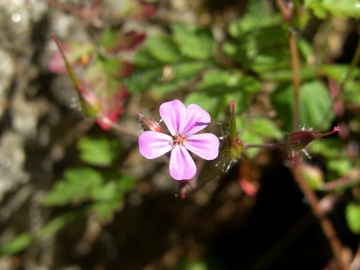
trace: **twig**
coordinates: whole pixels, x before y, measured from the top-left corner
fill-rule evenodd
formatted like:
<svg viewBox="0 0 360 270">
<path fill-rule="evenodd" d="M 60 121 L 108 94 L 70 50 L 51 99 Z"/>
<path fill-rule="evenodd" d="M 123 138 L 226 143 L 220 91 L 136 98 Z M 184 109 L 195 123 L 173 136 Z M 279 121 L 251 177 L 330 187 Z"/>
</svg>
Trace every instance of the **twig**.
<svg viewBox="0 0 360 270">
<path fill-rule="evenodd" d="M 289 42 L 291 57 L 292 68 L 293 74 L 294 96 L 294 103 L 293 124 L 293 130 L 294 130 L 298 129 L 299 125 L 300 107 L 300 86 L 301 84 L 299 66 L 299 58 L 297 44 L 296 36 L 296 32 L 290 28 L 290 35 Z"/>
<path fill-rule="evenodd" d="M 292 15 L 292 9 L 289 9 L 283 1 L 284 0 L 276 0 L 278 6 L 282 14 L 285 21 L 289 21 L 291 19 Z"/>
<path fill-rule="evenodd" d="M 331 191 L 338 188 L 343 188 L 351 186 L 359 183 L 360 181 L 360 170 L 352 170 L 346 175 L 342 177 L 335 180 L 330 181 L 324 184 L 323 189 L 325 191 Z"/>
<path fill-rule="evenodd" d="M 360 269 L 360 244 L 358 248 L 358 249 L 353 260 L 353 261 L 350 266 L 350 270 L 356 270 Z"/>
<path fill-rule="evenodd" d="M 273 148 L 282 147 L 286 147 L 292 145 L 288 142 L 283 142 L 285 143 L 276 143 L 254 144 L 244 144 L 245 149 L 254 148 Z"/>
<path fill-rule="evenodd" d="M 315 216 L 318 220 L 321 227 L 325 235 L 328 240 L 332 250 L 338 266 L 338 269 L 344 270 L 348 269 L 348 267 L 343 260 L 341 255 L 342 253 L 342 244 L 337 236 L 336 232 L 332 224 L 321 207 L 318 199 L 315 193 L 309 186 L 306 181 L 303 177 L 300 171 L 300 161 L 297 157 L 294 160 L 294 165 L 292 169 L 292 172 L 299 186 L 303 193 L 306 197 L 310 205 Z"/>
<path fill-rule="evenodd" d="M 104 123 L 108 125 L 112 128 L 120 132 L 130 136 L 136 139 L 138 139 L 139 135 L 134 132 L 133 132 L 118 124 L 113 122 L 109 119 L 105 117 L 101 118 L 101 119 Z"/>
</svg>

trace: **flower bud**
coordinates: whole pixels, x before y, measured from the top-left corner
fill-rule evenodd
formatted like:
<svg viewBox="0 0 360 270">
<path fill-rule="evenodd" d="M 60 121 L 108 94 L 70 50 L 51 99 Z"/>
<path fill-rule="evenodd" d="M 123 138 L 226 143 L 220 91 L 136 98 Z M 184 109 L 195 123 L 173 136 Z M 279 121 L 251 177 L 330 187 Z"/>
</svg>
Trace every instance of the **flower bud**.
<svg viewBox="0 0 360 270">
<path fill-rule="evenodd" d="M 144 131 L 148 131 L 163 132 L 162 128 L 159 123 L 148 117 L 144 116 L 139 113 L 137 113 L 139 120 Z"/>
<path fill-rule="evenodd" d="M 306 147 L 309 143 L 319 138 L 330 135 L 340 130 L 340 128 L 338 127 L 334 127 L 333 131 L 325 132 L 324 131 L 316 132 L 308 130 L 303 130 L 294 132 L 289 135 L 289 144 L 291 149 L 295 151 L 301 150 Z"/>
<path fill-rule="evenodd" d="M 99 99 L 97 98 L 92 94 L 81 88 L 82 89 L 80 93 L 80 101 L 81 109 L 84 115 L 90 117 L 95 117 L 95 118 L 99 117 L 101 110 L 101 105 Z"/>
<path fill-rule="evenodd" d="M 236 127 L 235 108 L 234 101 L 231 101 L 231 116 L 229 126 L 229 131 L 224 134 L 224 142 L 220 150 L 223 155 L 231 160 L 234 160 L 239 159 L 245 150 L 245 147 L 241 140 L 240 140 L 238 136 L 238 132 L 236 131 Z"/>
</svg>

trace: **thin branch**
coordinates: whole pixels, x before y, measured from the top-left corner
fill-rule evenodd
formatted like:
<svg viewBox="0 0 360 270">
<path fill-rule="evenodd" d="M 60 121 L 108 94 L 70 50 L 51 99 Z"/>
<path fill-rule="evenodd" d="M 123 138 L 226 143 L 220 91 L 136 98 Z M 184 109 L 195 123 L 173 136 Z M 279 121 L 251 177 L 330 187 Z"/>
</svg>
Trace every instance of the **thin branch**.
<svg viewBox="0 0 360 270">
<path fill-rule="evenodd" d="M 350 266 L 350 270 L 356 270 L 360 269 L 360 246 L 359 244 L 358 249 L 353 260 L 353 261 Z"/>
<path fill-rule="evenodd" d="M 101 118 L 101 119 L 104 123 L 108 125 L 112 128 L 120 132 L 130 136 L 136 139 L 137 140 L 139 136 L 137 133 L 133 132 L 118 124 L 113 122 L 109 119 L 105 117 Z"/>
<path fill-rule="evenodd" d="M 285 21 L 289 21 L 292 17 L 292 9 L 288 8 L 288 5 L 287 7 L 283 0 L 276 0 L 278 6 L 282 14 Z"/>
<path fill-rule="evenodd" d="M 294 102 L 293 123 L 293 130 L 297 130 L 299 126 L 300 106 L 300 87 L 301 83 L 300 76 L 300 69 L 298 50 L 297 46 L 296 31 L 291 29 L 290 30 L 290 35 L 289 42 L 291 57 L 292 68 L 293 74 L 294 96 Z"/>
<path fill-rule="evenodd" d="M 300 161 L 297 157 L 294 160 L 294 165 L 292 169 L 293 174 L 299 186 L 309 203 L 315 216 L 318 220 L 321 227 L 325 235 L 328 240 L 332 250 L 338 266 L 338 269 L 345 270 L 349 269 L 345 263 L 342 258 L 342 245 L 332 224 L 328 218 L 327 218 L 326 214 L 323 209 L 320 205 L 319 201 L 315 193 L 309 186 L 305 179 L 303 177 L 300 171 Z"/>
<path fill-rule="evenodd" d="M 244 144 L 245 149 L 254 148 L 269 148 L 286 147 L 291 145 L 291 144 L 287 142 L 283 143 L 276 143 L 254 144 Z"/>
<path fill-rule="evenodd" d="M 340 85 L 340 90 L 342 93 L 344 89 L 346 84 L 350 77 L 353 71 L 357 66 L 360 60 L 360 38 L 359 38 L 356 49 L 354 57 L 353 57 L 348 71 L 346 74 L 344 79 Z"/>
<path fill-rule="evenodd" d="M 330 181 L 324 184 L 323 189 L 325 191 L 332 191 L 339 188 L 344 188 L 352 186 L 360 183 L 360 170 L 354 170 L 352 171 L 351 171 L 346 175 L 342 177 L 335 180 Z"/>
</svg>

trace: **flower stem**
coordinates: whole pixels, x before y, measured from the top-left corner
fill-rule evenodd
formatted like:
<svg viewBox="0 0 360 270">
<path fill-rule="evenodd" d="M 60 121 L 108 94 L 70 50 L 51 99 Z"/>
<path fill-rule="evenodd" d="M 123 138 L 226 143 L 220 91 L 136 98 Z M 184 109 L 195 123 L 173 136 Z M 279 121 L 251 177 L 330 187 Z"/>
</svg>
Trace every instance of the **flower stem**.
<svg viewBox="0 0 360 270">
<path fill-rule="evenodd" d="M 301 85 L 299 66 L 299 58 L 297 44 L 296 35 L 295 31 L 290 31 L 289 45 L 290 47 L 291 59 L 293 75 L 294 95 L 294 102 L 293 123 L 293 130 L 295 130 L 299 127 L 300 105 L 300 83 Z"/>
<path fill-rule="evenodd" d="M 291 145 L 287 142 L 283 143 L 275 143 L 259 144 L 244 144 L 245 149 L 254 148 L 270 148 L 281 147 L 285 147 Z"/>
<path fill-rule="evenodd" d="M 108 125 L 112 128 L 120 132 L 130 136 L 136 139 L 138 139 L 139 135 L 129 130 L 118 124 L 113 122 L 109 119 L 105 117 L 101 118 L 101 119 L 104 123 Z"/>
<path fill-rule="evenodd" d="M 287 7 L 283 0 L 276 0 L 278 6 L 282 14 L 285 21 L 289 21 L 291 19 L 292 15 L 292 10 Z"/>
</svg>

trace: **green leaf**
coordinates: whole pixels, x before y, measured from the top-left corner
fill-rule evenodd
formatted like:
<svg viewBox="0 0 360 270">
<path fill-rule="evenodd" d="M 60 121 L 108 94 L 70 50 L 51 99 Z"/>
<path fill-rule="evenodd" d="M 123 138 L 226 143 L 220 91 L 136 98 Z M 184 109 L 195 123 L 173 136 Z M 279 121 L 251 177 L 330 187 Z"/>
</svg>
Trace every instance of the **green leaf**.
<svg viewBox="0 0 360 270">
<path fill-rule="evenodd" d="M 98 186 L 92 190 L 92 194 L 91 195 L 94 200 L 100 200 L 98 201 L 107 200 L 111 200 L 115 198 L 119 198 L 120 194 L 119 190 L 117 186 L 117 183 L 113 181 L 107 183 L 104 185 Z"/>
<path fill-rule="evenodd" d="M 252 126 L 255 132 L 260 135 L 269 138 L 278 139 L 278 140 L 283 138 L 283 134 L 278 128 L 270 119 L 262 117 L 263 118 L 255 118 L 252 122 Z"/>
<path fill-rule="evenodd" d="M 196 79 L 199 73 L 203 70 L 213 65 L 210 61 L 190 61 L 186 62 L 175 64 L 171 66 L 171 71 L 174 77 L 169 80 L 159 84 L 154 84 L 151 88 L 151 92 L 156 95 L 161 96 L 165 95 L 180 89 L 184 87 L 189 84 L 192 80 Z M 160 73 L 159 76 L 163 76 Z"/>
<path fill-rule="evenodd" d="M 227 86 L 230 87 L 239 87 L 242 77 L 241 73 L 239 71 L 235 70 L 231 71 L 221 70 L 212 70 L 205 73 L 202 81 L 198 83 L 197 88 L 200 90 L 206 90 L 222 88 Z"/>
<path fill-rule="evenodd" d="M 59 206 L 64 205 L 71 202 L 76 203 L 81 202 L 89 198 L 92 191 L 96 186 L 100 185 L 103 181 L 101 174 L 95 170 L 87 167 L 81 168 L 71 168 L 66 170 L 64 174 L 64 180 L 57 182 L 55 186 L 44 199 L 44 204 L 48 206 Z"/>
<path fill-rule="evenodd" d="M 174 33 L 174 38 L 180 49 L 183 54 L 187 57 L 195 59 L 203 60 L 211 58 L 213 53 L 215 43 L 213 37 L 209 31 L 196 31 L 196 28 L 191 29 L 191 27 L 180 23 L 176 23 L 172 25 L 172 29 Z"/>
<path fill-rule="evenodd" d="M 324 175 L 321 169 L 315 166 L 310 165 L 302 162 L 299 168 L 301 174 L 304 179 L 313 190 L 321 190 L 322 187 L 324 182 Z"/>
<path fill-rule="evenodd" d="M 300 122 L 304 123 L 310 127 L 316 128 L 323 124 L 326 119 L 328 123 L 324 123 L 324 127 L 329 127 L 333 118 L 331 117 L 327 119 L 328 113 L 332 108 L 332 100 L 329 93 L 327 89 L 323 84 L 318 81 L 312 81 L 302 84 L 300 90 Z M 329 115 L 332 116 L 333 112 Z"/>
<path fill-rule="evenodd" d="M 342 83 L 350 69 L 350 65 L 338 64 L 334 65 L 324 65 L 320 68 L 319 72 L 323 75 L 329 76 L 330 77 L 336 80 L 340 83 Z M 360 69 L 358 68 L 354 68 L 356 69 L 353 69 L 349 78 L 352 79 L 356 79 L 360 74 Z"/>
<path fill-rule="evenodd" d="M 184 103 L 187 106 L 191 104 L 196 104 L 198 105 L 210 114 L 212 118 L 217 118 L 220 112 L 224 110 L 225 104 L 224 99 L 220 97 L 217 95 L 210 95 L 206 93 L 202 92 L 194 92 L 187 95 L 186 96 Z"/>
<path fill-rule="evenodd" d="M 150 69 L 143 70 L 139 70 L 135 72 L 130 76 L 124 79 L 123 82 L 127 88 L 128 88 L 131 93 L 142 92 L 149 89 L 154 83 L 158 83 L 161 82 L 162 74 L 163 67 L 159 67 Z"/>
<path fill-rule="evenodd" d="M 293 79 L 293 73 L 291 69 L 287 68 L 288 69 L 283 69 L 277 70 L 267 71 L 260 74 L 261 78 L 264 80 L 279 82 L 291 82 Z M 301 68 L 300 73 L 300 77 L 302 81 L 308 80 L 315 79 L 317 72 L 314 66 L 306 66 Z"/>
<path fill-rule="evenodd" d="M 322 4 L 325 9 L 333 15 L 336 16 L 340 17 L 345 19 L 350 17 L 355 18 L 359 18 L 360 16 L 360 12 L 359 1 L 357 0 L 323 0 Z"/>
<path fill-rule="evenodd" d="M 253 123 L 244 117 L 242 116 L 240 117 L 236 117 L 237 126 L 240 128 L 239 131 L 239 136 L 242 141 L 248 144 L 260 144 L 264 143 L 264 137 L 257 133 L 253 126 Z M 260 150 L 260 148 L 248 148 L 250 149 L 246 150 L 246 155 L 251 158 L 255 157 L 258 153 Z"/>
<path fill-rule="evenodd" d="M 305 38 L 301 37 L 298 40 L 298 44 L 299 50 L 302 56 L 309 62 L 309 59 L 311 59 L 315 56 L 314 55 L 313 49 L 311 45 Z"/>
<path fill-rule="evenodd" d="M 57 217 L 52 220 L 44 227 L 36 233 L 36 239 L 40 240 L 48 237 L 53 235 L 59 231 L 67 225 L 75 221 L 81 217 L 85 214 L 85 211 L 80 211 L 76 212 L 70 212 Z"/>
<path fill-rule="evenodd" d="M 331 170 L 336 172 L 339 176 L 347 174 L 354 166 L 352 161 L 346 158 L 347 159 L 341 159 L 340 157 L 332 160 L 331 160 L 327 163 L 327 167 Z"/>
<path fill-rule="evenodd" d="M 149 68 L 158 67 L 162 65 L 162 63 L 158 60 L 153 57 L 148 48 L 142 48 L 138 50 L 137 51 L 134 57 L 133 64 L 134 66 L 142 68 Z"/>
<path fill-rule="evenodd" d="M 115 212 L 120 210 L 124 203 L 124 201 L 121 197 L 117 200 L 105 201 L 101 201 L 93 204 L 91 207 L 92 212 L 94 213 L 97 221 L 102 222 L 107 222 L 112 219 L 113 216 Z"/>
<path fill-rule="evenodd" d="M 327 114 L 332 107 L 332 100 L 325 86 L 318 81 L 310 81 L 302 84 L 300 88 L 300 124 L 305 125 L 309 128 L 317 129 L 321 125 L 328 128 L 331 122 L 333 113 Z M 272 96 L 272 102 L 278 113 L 279 118 L 280 118 L 288 131 L 292 131 L 292 120 L 294 101 L 294 89 L 292 84 L 285 84 L 279 86 Z"/>
<path fill-rule="evenodd" d="M 199 75 L 199 73 L 205 69 L 213 66 L 214 64 L 210 61 L 186 61 L 188 62 L 184 62 L 174 65 L 173 66 L 174 80 L 179 79 L 193 77 Z"/>
<path fill-rule="evenodd" d="M 81 160 L 88 164 L 100 166 L 110 166 L 113 158 L 113 155 L 111 147 L 111 142 L 106 138 L 97 138 L 83 137 L 78 141 L 77 146 L 80 151 L 80 156 Z"/>
<path fill-rule="evenodd" d="M 317 140 L 316 143 L 312 144 L 309 145 L 312 154 L 313 153 L 319 155 L 319 154 L 324 156 L 325 158 L 330 159 L 335 159 L 342 158 L 342 146 L 341 142 L 337 139 L 329 138 L 327 138 L 323 140 Z"/>
<path fill-rule="evenodd" d="M 168 83 L 154 85 L 151 89 L 152 94 L 161 97 L 168 94 L 176 91 L 186 86 L 189 82 L 188 80 L 175 80 L 177 81 L 166 82 Z"/>
<path fill-rule="evenodd" d="M 171 63 L 179 61 L 182 57 L 182 56 L 175 43 L 170 37 L 164 36 L 154 36 L 156 37 L 151 37 L 147 39 L 146 44 L 147 47 L 150 52 L 155 59 L 157 59 L 162 62 L 167 63 Z"/>
<path fill-rule="evenodd" d="M 347 205 L 346 210 L 346 217 L 348 225 L 350 229 L 353 233 L 358 234 L 360 233 L 360 206 L 359 204 L 351 203 Z"/>
<path fill-rule="evenodd" d="M 254 33 L 257 30 L 262 28 L 276 24 L 280 20 L 280 16 L 276 15 L 272 12 L 271 7 L 269 3 L 265 1 L 252 0 L 247 2 L 247 11 L 245 15 L 240 19 L 230 24 L 228 30 L 231 36 L 235 38 L 239 38 L 245 36 L 243 35 L 250 32 Z"/>
<path fill-rule="evenodd" d="M 115 182 L 117 182 L 117 186 L 120 191 L 124 193 L 129 191 L 133 188 L 135 181 L 133 177 L 133 176 L 126 174 L 124 175 L 123 175 Z"/>
<path fill-rule="evenodd" d="M 28 233 L 24 233 L 17 235 L 15 238 L 0 249 L 0 255 L 10 255 L 14 254 L 23 250 L 33 242 L 34 238 L 34 237 L 32 234 Z"/>
</svg>

